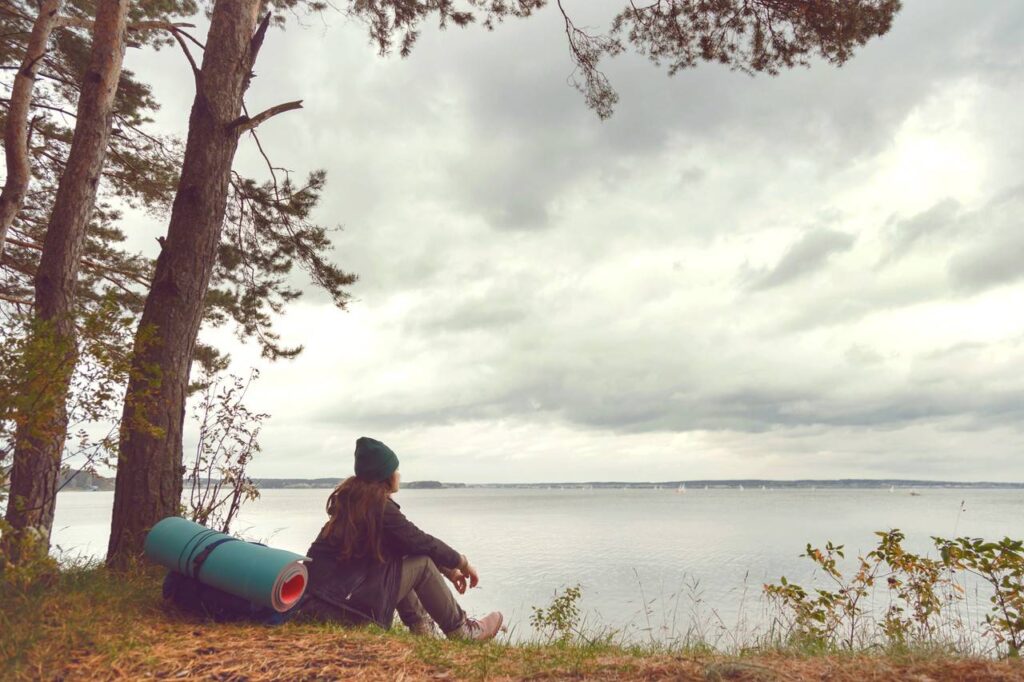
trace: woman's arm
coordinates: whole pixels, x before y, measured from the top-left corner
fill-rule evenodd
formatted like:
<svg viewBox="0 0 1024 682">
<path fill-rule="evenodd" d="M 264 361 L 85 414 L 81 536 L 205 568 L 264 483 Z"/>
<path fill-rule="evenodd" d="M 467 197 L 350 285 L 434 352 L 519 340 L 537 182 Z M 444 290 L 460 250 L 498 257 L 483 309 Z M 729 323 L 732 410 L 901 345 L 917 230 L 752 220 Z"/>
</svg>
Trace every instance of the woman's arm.
<svg viewBox="0 0 1024 682">
<path fill-rule="evenodd" d="M 438 567 L 450 569 L 462 568 L 465 563 L 465 558 L 445 543 L 421 530 L 404 516 L 396 504 L 389 502 L 385 508 L 383 519 L 383 540 L 386 545 L 396 552 L 407 555 L 425 555 L 430 557 Z"/>
</svg>

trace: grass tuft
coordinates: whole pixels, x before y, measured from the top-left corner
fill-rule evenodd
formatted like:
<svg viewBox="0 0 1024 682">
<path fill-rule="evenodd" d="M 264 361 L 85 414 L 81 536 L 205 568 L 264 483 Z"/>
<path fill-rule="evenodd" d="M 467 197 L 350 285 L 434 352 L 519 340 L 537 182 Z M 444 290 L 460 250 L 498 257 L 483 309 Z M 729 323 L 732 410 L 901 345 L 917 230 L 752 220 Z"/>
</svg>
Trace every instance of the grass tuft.
<svg viewBox="0 0 1024 682">
<path fill-rule="evenodd" d="M 234 623 L 216 624 L 166 609 L 160 598 L 162 571 L 141 569 L 125 574 L 112 574 L 96 564 L 76 564 L 24 588 L 0 587 L 0 679 L 135 679 L 143 677 L 171 677 L 263 681 L 361 678 L 372 680 L 454 679 L 461 680 L 576 679 L 783 680 L 827 677 L 835 681 L 870 679 L 983 679 L 1024 680 L 1021 662 L 959 657 L 942 648 L 845 652 L 765 645 L 728 655 L 694 639 L 679 645 L 622 645 L 605 638 L 518 643 L 497 642 L 479 643 L 420 638 L 400 629 L 386 632 L 376 628 L 351 628 L 329 623 L 291 623 L 276 627 Z"/>
</svg>

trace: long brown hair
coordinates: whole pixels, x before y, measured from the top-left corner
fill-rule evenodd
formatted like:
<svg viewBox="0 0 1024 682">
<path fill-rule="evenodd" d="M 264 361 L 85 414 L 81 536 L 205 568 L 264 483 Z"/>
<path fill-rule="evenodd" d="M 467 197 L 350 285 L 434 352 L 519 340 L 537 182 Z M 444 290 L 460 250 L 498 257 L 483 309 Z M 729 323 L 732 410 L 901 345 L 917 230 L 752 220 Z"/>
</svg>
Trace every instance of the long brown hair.
<svg viewBox="0 0 1024 682">
<path fill-rule="evenodd" d="M 324 539 L 333 538 L 340 546 L 339 559 L 345 560 L 370 556 L 380 562 L 384 561 L 381 545 L 381 535 L 384 510 L 391 490 L 390 481 L 369 482 L 352 475 L 338 485 L 328 498 L 326 510 L 330 518 L 319 536 Z"/>
</svg>

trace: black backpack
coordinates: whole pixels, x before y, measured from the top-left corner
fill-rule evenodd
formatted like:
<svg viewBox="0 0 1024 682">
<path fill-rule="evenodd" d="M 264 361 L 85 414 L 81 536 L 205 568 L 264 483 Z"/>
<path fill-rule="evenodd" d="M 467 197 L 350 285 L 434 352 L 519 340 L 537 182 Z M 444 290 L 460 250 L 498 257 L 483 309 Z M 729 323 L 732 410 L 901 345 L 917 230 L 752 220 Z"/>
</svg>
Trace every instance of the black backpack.
<svg viewBox="0 0 1024 682">
<path fill-rule="evenodd" d="M 287 614 L 281 614 L 270 608 L 254 604 L 245 599 L 200 582 L 175 571 L 169 571 L 163 583 L 162 597 L 187 613 L 211 619 L 217 622 L 240 621 L 250 621 L 268 624 L 278 624 L 287 620 Z"/>
<path fill-rule="evenodd" d="M 172 570 L 165 577 L 162 590 L 163 598 L 171 602 L 187 613 L 211 619 L 217 622 L 240 621 L 248 621 L 276 625 L 284 622 L 297 611 L 298 603 L 286 613 L 279 613 L 270 607 L 260 606 L 240 597 L 202 583 L 197 579 Z M 194 574 L 198 574 L 205 559 L 216 546 L 235 538 L 228 538 L 214 543 L 205 549 L 194 561 Z"/>
</svg>

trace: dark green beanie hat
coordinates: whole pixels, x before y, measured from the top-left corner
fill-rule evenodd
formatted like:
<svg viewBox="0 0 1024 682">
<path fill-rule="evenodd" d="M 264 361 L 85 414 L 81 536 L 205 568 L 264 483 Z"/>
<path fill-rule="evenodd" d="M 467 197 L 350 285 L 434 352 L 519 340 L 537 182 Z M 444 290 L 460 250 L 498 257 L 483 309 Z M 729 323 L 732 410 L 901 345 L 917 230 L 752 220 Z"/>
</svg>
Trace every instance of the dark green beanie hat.
<svg viewBox="0 0 1024 682">
<path fill-rule="evenodd" d="M 367 437 L 361 437 L 356 440 L 355 455 L 355 473 L 359 478 L 369 481 L 383 481 L 389 478 L 399 466 L 398 456 L 387 446 L 381 442 Z"/>
</svg>

